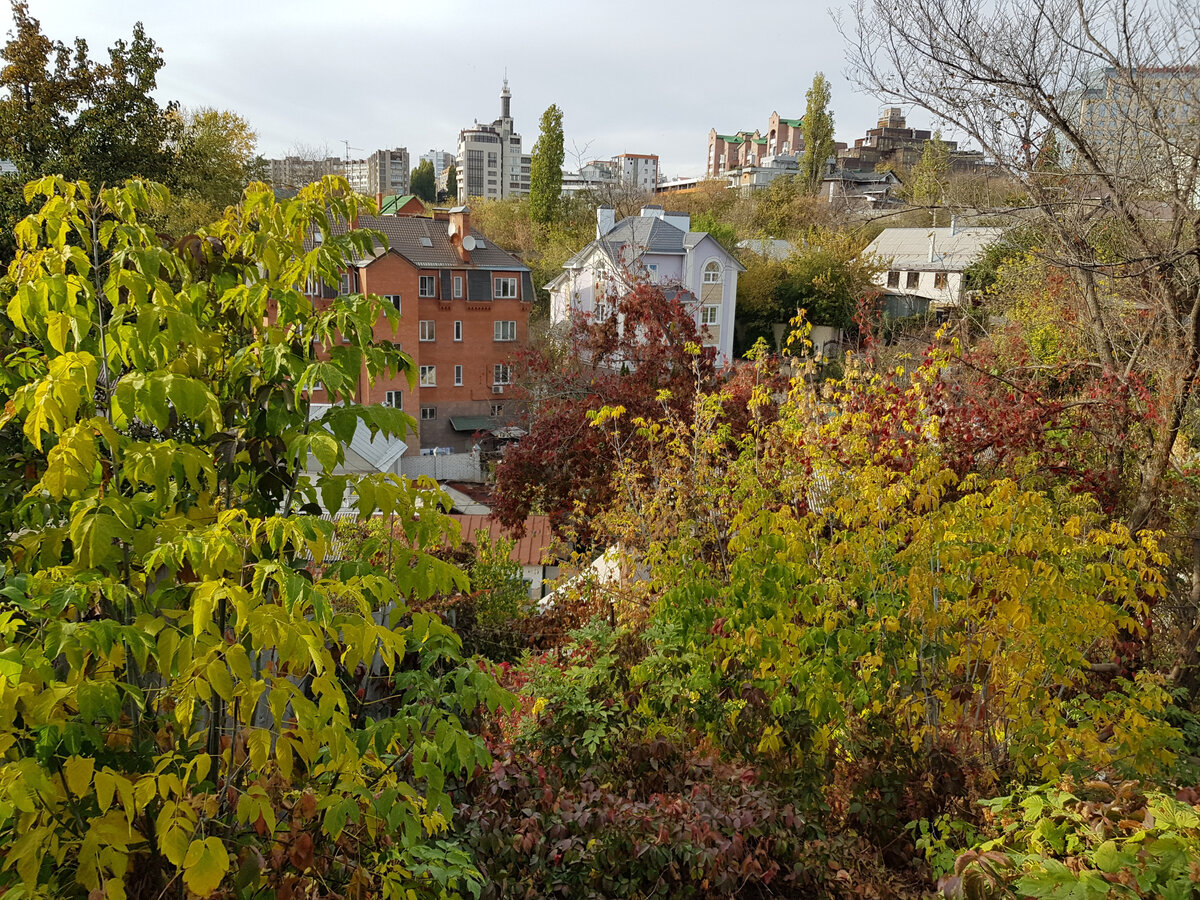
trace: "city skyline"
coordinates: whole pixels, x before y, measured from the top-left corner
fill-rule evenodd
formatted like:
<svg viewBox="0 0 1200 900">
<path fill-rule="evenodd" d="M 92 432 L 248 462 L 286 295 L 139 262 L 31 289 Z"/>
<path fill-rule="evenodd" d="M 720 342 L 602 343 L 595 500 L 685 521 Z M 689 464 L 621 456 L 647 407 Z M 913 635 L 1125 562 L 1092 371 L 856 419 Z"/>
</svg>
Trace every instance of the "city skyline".
<svg viewBox="0 0 1200 900">
<path fill-rule="evenodd" d="M 128 39 L 137 20 L 162 48 L 164 61 L 155 94 L 160 100 L 232 110 L 247 119 L 258 135 L 258 150 L 264 157 L 282 157 L 300 146 L 316 148 L 356 160 L 380 148 L 407 147 L 415 159 L 432 148 L 454 150 L 459 131 L 476 121 L 489 124 L 499 113 L 501 84 L 508 75 L 515 125 L 531 153 L 543 109 L 555 102 L 564 112 L 566 167 L 623 153 L 659 154 L 664 178 L 702 174 L 708 132 L 753 128 L 773 112 L 799 118 L 814 73 L 822 70 L 832 83 L 837 139 L 850 142 L 875 123 L 883 103 L 851 89 L 842 74 L 842 43 L 831 16 L 785 2 L 766 3 L 752 22 L 720 14 L 717 4 L 668 2 L 639 10 L 635 19 L 596 15 L 594 6 L 526 0 L 497 10 L 456 2 L 403 6 L 363 0 L 349 13 L 331 15 L 327 4 L 315 2 L 243 4 L 214 0 L 200 17 L 190 8 L 146 0 L 130 0 L 118 10 L 83 0 L 30 0 L 30 12 L 51 40 L 86 39 L 94 59 L 117 39 Z M 770 36 L 785 33 L 805 36 L 791 43 L 798 61 L 768 67 Z M 0 26 L 7 37 L 12 29 L 8 8 L 0 14 Z M 927 126 L 928 116 L 918 111 L 911 118 Z"/>
</svg>

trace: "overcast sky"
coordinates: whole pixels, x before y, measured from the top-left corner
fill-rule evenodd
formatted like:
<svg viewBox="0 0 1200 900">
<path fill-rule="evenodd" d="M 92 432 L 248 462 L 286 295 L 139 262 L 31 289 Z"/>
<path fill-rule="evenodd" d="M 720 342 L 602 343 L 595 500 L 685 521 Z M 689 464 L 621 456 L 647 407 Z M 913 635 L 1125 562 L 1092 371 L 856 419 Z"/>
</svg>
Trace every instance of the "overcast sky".
<svg viewBox="0 0 1200 900">
<path fill-rule="evenodd" d="M 407 146 L 413 159 L 433 148 L 455 151 L 458 131 L 474 121 L 489 122 L 499 114 L 499 90 L 507 67 L 516 127 L 531 152 L 542 111 L 553 102 L 563 110 L 568 168 L 574 168 L 577 148 L 585 161 L 625 152 L 658 154 L 668 178 L 702 173 L 709 131 L 764 130 L 771 112 L 800 117 L 814 72 L 822 71 L 831 79 L 837 139 L 850 142 L 875 123 L 880 105 L 874 98 L 854 92 L 843 77 L 842 41 L 824 4 L 795 0 L 758 0 L 752 3 L 670 0 L 614 3 L 567 0 L 513 0 L 498 3 L 458 0 L 258 0 L 187 2 L 168 0 L 28 0 L 47 37 L 68 42 L 76 36 L 87 38 L 93 59 L 140 20 L 162 48 L 165 65 L 159 76 L 158 99 L 233 110 L 250 120 L 264 156 L 281 156 L 297 145 L 327 145 L 333 155 L 343 156 L 347 140 L 353 157 L 380 148 Z M 8 4 L 1 0 L 3 32 L 12 32 Z M 918 112 L 909 124 L 928 128 L 928 115 Z"/>
</svg>

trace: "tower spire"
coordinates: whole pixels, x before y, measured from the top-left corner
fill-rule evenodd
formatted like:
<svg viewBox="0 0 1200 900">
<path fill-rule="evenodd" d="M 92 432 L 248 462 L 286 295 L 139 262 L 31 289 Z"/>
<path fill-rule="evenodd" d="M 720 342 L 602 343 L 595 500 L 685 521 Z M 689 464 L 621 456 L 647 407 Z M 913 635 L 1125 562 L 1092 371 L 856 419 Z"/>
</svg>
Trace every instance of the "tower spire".
<svg viewBox="0 0 1200 900">
<path fill-rule="evenodd" d="M 505 66 L 503 85 L 500 95 L 501 101 L 501 119 L 507 119 L 511 118 L 510 107 L 511 94 L 508 87 L 507 69 Z"/>
</svg>

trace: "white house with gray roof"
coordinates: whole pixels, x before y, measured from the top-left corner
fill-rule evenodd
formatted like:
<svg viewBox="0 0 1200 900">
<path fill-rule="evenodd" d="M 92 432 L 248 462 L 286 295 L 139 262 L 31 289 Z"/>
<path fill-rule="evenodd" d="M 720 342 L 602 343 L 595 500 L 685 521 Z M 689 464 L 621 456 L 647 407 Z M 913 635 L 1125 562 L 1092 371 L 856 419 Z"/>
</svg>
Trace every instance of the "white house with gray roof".
<svg viewBox="0 0 1200 900">
<path fill-rule="evenodd" d="M 691 231 L 688 213 L 664 211 L 660 206 L 645 206 L 639 214 L 616 222 L 613 208 L 602 206 L 597 211 L 597 238 L 564 263 L 564 271 L 546 286 L 551 296 L 551 322 L 564 322 L 577 313 L 603 317 L 611 313 L 610 299 L 614 293 L 629 289 L 637 278 L 646 278 L 652 283 L 684 291 L 707 346 L 714 347 L 718 366 L 731 362 L 738 273 L 745 270 L 735 257 L 708 233 Z"/>
<path fill-rule="evenodd" d="M 864 255 L 873 255 L 889 267 L 875 280 L 889 298 L 889 307 L 897 310 L 896 315 L 919 313 L 956 306 L 964 300 L 964 271 L 979 258 L 986 248 L 1000 239 L 1005 231 L 1001 228 L 960 226 L 954 221 L 950 227 L 887 227 L 864 249 Z"/>
</svg>

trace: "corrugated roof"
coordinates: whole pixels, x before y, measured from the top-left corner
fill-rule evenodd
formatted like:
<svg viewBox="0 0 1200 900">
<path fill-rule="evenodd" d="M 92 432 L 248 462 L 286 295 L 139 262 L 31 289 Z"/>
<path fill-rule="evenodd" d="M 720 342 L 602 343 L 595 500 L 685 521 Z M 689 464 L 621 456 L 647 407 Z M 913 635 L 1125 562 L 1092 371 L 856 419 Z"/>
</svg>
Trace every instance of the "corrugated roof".
<svg viewBox="0 0 1200 900">
<path fill-rule="evenodd" d="M 380 215 L 391 213 L 401 209 L 413 201 L 420 203 L 419 199 L 413 194 L 406 194 L 404 195 L 391 195 L 384 197 L 380 210 Z M 424 204 L 420 204 L 420 209 L 424 212 Z"/>
<path fill-rule="evenodd" d="M 358 219 L 358 227 L 380 231 L 387 237 L 390 248 L 419 268 L 430 269 L 445 268 L 520 271 L 526 273 L 530 269 L 514 256 L 498 248 L 473 228 L 470 233 L 481 243 L 470 254 L 470 264 L 462 262 L 450 241 L 447 222 L 424 217 L 373 216 L 362 215 Z M 345 222 L 335 224 L 335 230 L 345 231 Z M 422 238 L 428 238 L 429 246 L 422 246 Z"/>
<path fill-rule="evenodd" d="M 497 421 L 489 416 L 451 416 L 449 421 L 452 429 L 458 432 L 465 432 L 470 433 L 490 431 L 498 425 Z"/>
<path fill-rule="evenodd" d="M 510 554 L 510 559 L 523 565 L 540 565 L 552 559 L 548 552 L 553 542 L 548 516 L 532 515 L 525 520 L 525 534 L 514 546 Z M 492 516 L 452 514 L 452 518 L 460 523 L 462 540 L 466 542 L 477 543 L 476 535 L 481 532 L 486 533 L 493 543 L 502 537 L 512 539 L 512 536 L 506 533 L 498 519 Z"/>
<path fill-rule="evenodd" d="M 974 262 L 986 247 L 1000 239 L 1005 229 L 992 227 L 961 227 L 953 230 L 947 227 L 887 228 L 869 244 L 864 252 L 877 255 L 884 260 L 892 260 L 891 268 L 922 271 L 961 271 Z M 933 247 L 931 260 L 931 239 Z"/>
<path fill-rule="evenodd" d="M 389 437 L 379 432 L 372 438 L 369 426 L 359 419 L 350 443 L 345 446 L 347 460 L 346 471 L 356 471 L 351 453 L 355 454 L 376 472 L 390 472 L 392 467 L 408 448 L 406 442 L 395 436 Z M 311 403 L 309 413 L 310 419 L 317 419 L 330 409 L 331 404 Z"/>
</svg>

